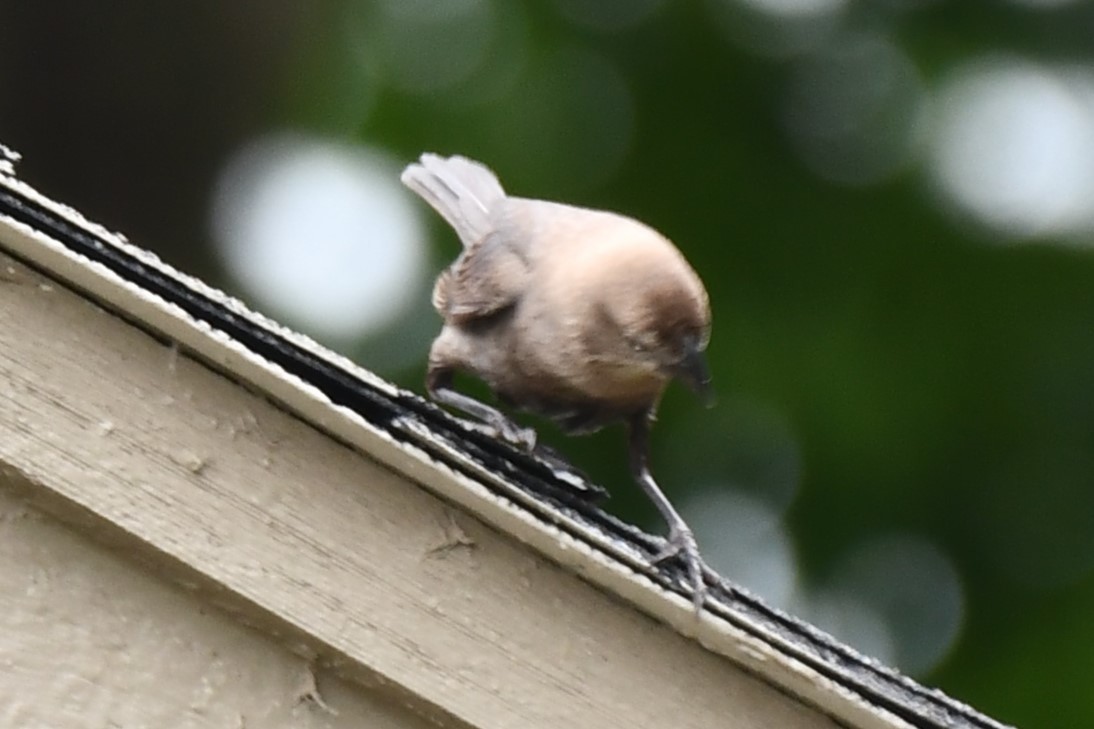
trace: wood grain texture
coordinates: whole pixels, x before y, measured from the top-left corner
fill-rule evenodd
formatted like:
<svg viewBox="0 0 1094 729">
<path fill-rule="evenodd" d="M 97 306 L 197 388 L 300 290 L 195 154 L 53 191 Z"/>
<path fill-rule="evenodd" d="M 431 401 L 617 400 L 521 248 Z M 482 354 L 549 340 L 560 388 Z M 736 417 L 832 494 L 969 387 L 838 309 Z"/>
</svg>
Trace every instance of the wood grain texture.
<svg viewBox="0 0 1094 729">
<path fill-rule="evenodd" d="M 834 727 L 828 718 L 642 614 L 359 453 L 353 451 L 221 375 L 10 259 L 1 259 L 0 296 L 0 461 L 69 514 L 89 513 L 100 537 L 132 547 L 174 579 L 194 584 L 249 622 L 284 634 L 299 650 L 339 669 L 348 677 L 384 689 L 445 725 L 487 727 Z"/>
<path fill-rule="evenodd" d="M 0 726 L 15 729 L 46 727 L 52 729 L 169 727 L 173 729 L 359 729 L 427 729 L 430 724 L 384 696 L 316 669 L 266 634 L 245 627 L 218 610 L 211 610 L 201 596 L 186 593 L 35 509 L 12 493 L 23 488 L 0 477 L 0 660 Z"/>
</svg>

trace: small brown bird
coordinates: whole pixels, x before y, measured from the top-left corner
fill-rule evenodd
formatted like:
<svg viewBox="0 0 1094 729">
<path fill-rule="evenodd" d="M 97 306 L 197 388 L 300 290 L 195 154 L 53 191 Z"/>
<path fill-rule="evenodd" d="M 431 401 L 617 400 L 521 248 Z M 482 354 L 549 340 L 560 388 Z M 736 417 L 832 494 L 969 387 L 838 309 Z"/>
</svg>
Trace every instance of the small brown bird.
<svg viewBox="0 0 1094 729">
<path fill-rule="evenodd" d="M 655 563 L 680 555 L 686 566 L 697 610 L 703 606 L 705 576 L 711 573 L 701 559 L 693 533 L 654 481 L 648 466 L 649 432 L 656 409 L 669 380 L 679 378 L 708 400 L 710 379 L 703 355 L 710 334 L 710 309 L 703 283 L 673 244 L 650 227 L 622 215 L 507 195 L 491 169 L 461 156 L 442 157 L 427 153 L 403 171 L 402 182 L 423 198 L 454 228 L 464 246 L 461 254 L 437 279 L 431 300 L 445 322 L 430 351 L 426 386 L 432 398 L 485 422 L 498 436 L 528 450 L 535 449 L 535 432 L 518 426 L 498 410 L 452 389 L 453 374 L 459 369 L 483 380 L 503 403 L 550 418 L 570 433 L 587 433 L 621 420 L 629 428 L 629 463 L 633 475 L 666 520 L 670 531 L 665 548 L 653 559 Z"/>
</svg>

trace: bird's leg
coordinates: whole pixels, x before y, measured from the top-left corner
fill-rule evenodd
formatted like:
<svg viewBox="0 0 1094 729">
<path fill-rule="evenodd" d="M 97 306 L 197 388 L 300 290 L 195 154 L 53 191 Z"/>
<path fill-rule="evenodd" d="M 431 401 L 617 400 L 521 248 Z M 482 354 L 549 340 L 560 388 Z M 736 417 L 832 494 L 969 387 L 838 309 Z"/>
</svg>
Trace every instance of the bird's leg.
<svg viewBox="0 0 1094 729">
<path fill-rule="evenodd" d="M 693 601 L 697 615 L 702 610 L 706 594 L 705 578 L 716 578 L 716 573 L 702 561 L 693 532 L 658 486 L 648 468 L 650 413 L 645 412 L 629 420 L 629 456 L 630 468 L 633 476 L 667 522 L 669 533 L 665 547 L 651 559 L 654 564 L 679 556 L 686 570 L 688 581 L 692 589 Z"/>
<path fill-rule="evenodd" d="M 452 380 L 454 371 L 450 368 L 431 368 L 427 372 L 426 387 L 430 397 L 439 403 L 454 408 L 475 418 L 485 424 L 492 431 L 492 435 L 530 452 L 535 448 L 537 437 L 533 429 L 519 426 L 498 410 L 471 397 L 458 392 L 452 388 Z"/>
</svg>

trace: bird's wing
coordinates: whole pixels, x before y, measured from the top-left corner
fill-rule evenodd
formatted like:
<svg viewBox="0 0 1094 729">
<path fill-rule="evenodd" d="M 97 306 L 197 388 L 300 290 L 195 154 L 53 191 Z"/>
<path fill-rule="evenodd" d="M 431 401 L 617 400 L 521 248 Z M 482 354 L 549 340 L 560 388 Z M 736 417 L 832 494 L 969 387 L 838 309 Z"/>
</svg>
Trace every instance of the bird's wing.
<svg viewBox="0 0 1094 729">
<path fill-rule="evenodd" d="M 597 240 L 614 225 L 618 226 L 618 216 L 556 203 L 508 196 L 492 204 L 488 218 L 489 232 L 474 245 L 467 246 L 460 256 L 439 279 L 435 288 L 434 303 L 438 310 L 448 318 L 465 321 L 490 316 L 514 304 L 543 273 L 545 259 L 550 259 L 547 268 L 572 266 L 573 255 Z"/>
<path fill-rule="evenodd" d="M 434 292 L 434 305 L 448 320 L 465 322 L 493 315 L 513 305 L 527 287 L 531 268 L 519 242 L 495 232 L 487 235 L 477 246 L 468 248 L 438 279 Z"/>
</svg>

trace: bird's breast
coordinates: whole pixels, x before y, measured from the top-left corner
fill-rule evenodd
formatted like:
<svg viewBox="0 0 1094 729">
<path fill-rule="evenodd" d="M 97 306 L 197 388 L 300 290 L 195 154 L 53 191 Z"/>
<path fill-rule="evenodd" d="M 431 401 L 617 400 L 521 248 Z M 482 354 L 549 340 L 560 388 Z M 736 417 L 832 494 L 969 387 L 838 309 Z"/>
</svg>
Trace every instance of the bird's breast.
<svg viewBox="0 0 1094 729">
<path fill-rule="evenodd" d="M 663 373 L 649 365 L 615 359 L 597 351 L 590 350 L 587 341 L 577 337 L 557 336 L 548 342 L 523 342 L 512 351 L 505 384 L 499 383 L 498 391 L 525 409 L 548 415 L 590 408 L 599 411 L 626 414 L 649 407 L 658 399 L 667 382 Z"/>
</svg>

